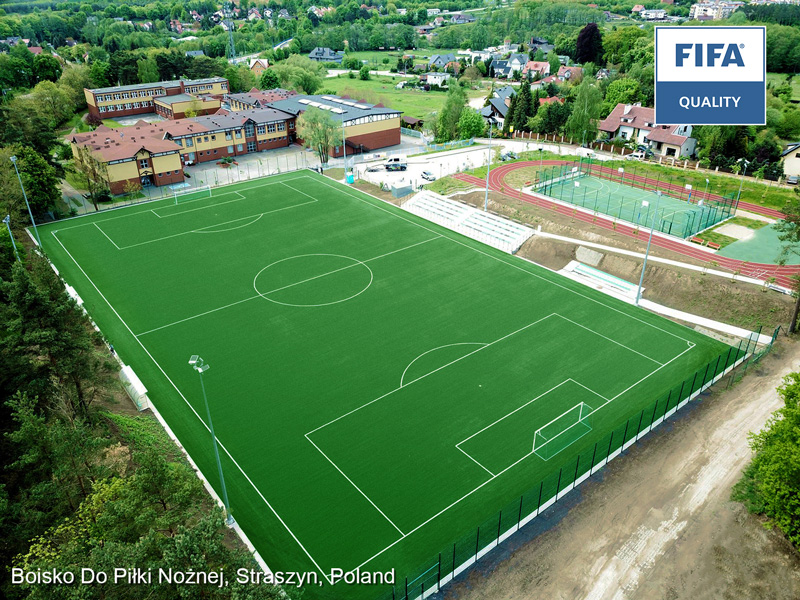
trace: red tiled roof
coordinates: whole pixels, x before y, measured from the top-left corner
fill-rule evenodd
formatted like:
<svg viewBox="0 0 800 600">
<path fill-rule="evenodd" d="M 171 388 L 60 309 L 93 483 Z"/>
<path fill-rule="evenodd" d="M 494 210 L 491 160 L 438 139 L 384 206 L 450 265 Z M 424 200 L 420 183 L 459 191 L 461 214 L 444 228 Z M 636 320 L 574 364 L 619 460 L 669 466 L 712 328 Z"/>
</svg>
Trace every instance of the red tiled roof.
<svg viewBox="0 0 800 600">
<path fill-rule="evenodd" d="M 526 74 L 531 71 L 538 72 L 543 75 L 549 71 L 549 62 L 545 61 L 528 61 L 523 68 L 522 73 Z"/>
<path fill-rule="evenodd" d="M 557 102 L 563 104 L 564 100 L 556 96 L 551 96 L 553 97 L 543 98 L 539 98 L 539 104 L 542 105 Z"/>
<path fill-rule="evenodd" d="M 563 65 L 559 67 L 557 75 L 560 78 L 564 78 L 574 80 L 582 78 L 583 74 L 583 67 L 570 66 L 568 67 Z M 570 74 L 568 78 L 567 76 L 568 72 Z"/>
<path fill-rule="evenodd" d="M 650 130 L 653 128 L 654 116 L 654 109 L 635 105 L 627 105 L 619 103 L 612 111 L 607 118 L 600 122 L 598 126 L 600 130 L 613 133 L 618 130 L 620 126 L 627 126 L 643 130 Z M 623 122 L 623 119 L 631 119 L 631 122 Z M 626 106 L 630 109 L 625 114 Z"/>
<path fill-rule="evenodd" d="M 678 135 L 673 133 L 675 126 L 659 126 L 652 130 L 647 134 L 646 138 L 651 141 L 664 143 L 677 146 L 682 146 L 688 138 L 686 136 Z"/>
</svg>

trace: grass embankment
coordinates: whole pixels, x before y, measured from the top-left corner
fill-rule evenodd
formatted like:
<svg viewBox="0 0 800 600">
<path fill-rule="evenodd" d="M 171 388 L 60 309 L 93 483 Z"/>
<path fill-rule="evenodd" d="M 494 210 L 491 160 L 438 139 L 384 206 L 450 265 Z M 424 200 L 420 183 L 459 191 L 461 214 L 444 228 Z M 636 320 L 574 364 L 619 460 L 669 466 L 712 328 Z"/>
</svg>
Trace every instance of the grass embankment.
<svg viewBox="0 0 800 600">
<path fill-rule="evenodd" d="M 719 228 L 729 224 L 739 225 L 750 229 L 757 230 L 770 224 L 768 222 L 742 217 L 734 217 L 709 230 L 698 235 L 697 237 L 708 242 L 719 244 L 722 248 L 737 241 L 737 238 L 722 234 L 717 231 Z"/>
</svg>

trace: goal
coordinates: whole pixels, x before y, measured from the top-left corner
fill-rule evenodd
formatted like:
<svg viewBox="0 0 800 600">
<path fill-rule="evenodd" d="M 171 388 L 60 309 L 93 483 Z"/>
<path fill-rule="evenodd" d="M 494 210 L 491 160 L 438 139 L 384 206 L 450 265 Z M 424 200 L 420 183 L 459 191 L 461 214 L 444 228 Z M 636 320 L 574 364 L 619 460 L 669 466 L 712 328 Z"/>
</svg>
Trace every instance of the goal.
<svg viewBox="0 0 800 600">
<path fill-rule="evenodd" d="M 551 421 L 535 431 L 532 451 L 544 460 L 548 460 L 572 444 L 592 430 L 591 420 L 594 409 L 585 403 L 580 402 Z"/>
<path fill-rule="evenodd" d="M 212 196 L 210 185 L 204 185 L 197 187 L 188 187 L 181 189 L 177 189 L 173 188 L 172 190 L 174 198 L 176 204 L 188 202 L 199 199 Z"/>
</svg>

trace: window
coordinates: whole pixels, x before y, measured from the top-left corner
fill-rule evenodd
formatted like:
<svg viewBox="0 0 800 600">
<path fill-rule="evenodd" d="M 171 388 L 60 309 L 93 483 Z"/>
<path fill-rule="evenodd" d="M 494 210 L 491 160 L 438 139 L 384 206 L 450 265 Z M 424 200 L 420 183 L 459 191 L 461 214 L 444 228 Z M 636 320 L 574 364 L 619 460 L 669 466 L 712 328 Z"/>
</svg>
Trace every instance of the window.
<svg viewBox="0 0 800 600">
<path fill-rule="evenodd" d="M 188 147 L 192 147 L 194 144 L 194 142 L 192 138 L 186 138 L 186 146 Z"/>
<path fill-rule="evenodd" d="M 241 144 L 237 144 L 237 150 L 238 152 L 242 152 L 243 150 L 243 145 Z"/>
<path fill-rule="evenodd" d="M 212 135 L 211 138 L 212 141 L 215 141 L 216 139 L 216 135 Z"/>
<path fill-rule="evenodd" d="M 99 112 L 102 113 L 106 112 L 106 107 L 102 105 L 98 107 Z"/>
<path fill-rule="evenodd" d="M 209 142 L 209 136 L 205 136 L 204 139 L 205 142 Z"/>
<path fill-rule="evenodd" d="M 177 140 L 174 140 L 178 145 L 183 146 L 183 140 L 179 139 L 175 139 Z"/>
<path fill-rule="evenodd" d="M 247 148 L 248 152 L 255 152 L 256 150 L 256 146 L 255 142 L 248 142 L 247 144 Z"/>
<path fill-rule="evenodd" d="M 148 168 L 148 160 L 146 159 L 140 159 L 139 163 L 140 167 L 140 168 L 144 169 Z"/>
<path fill-rule="evenodd" d="M 278 128 L 278 131 L 285 131 L 285 122 L 281 122 L 277 124 Z"/>
<path fill-rule="evenodd" d="M 228 142 L 229 141 L 232 139 L 232 135 L 230 131 L 227 131 L 225 134 L 225 138 Z"/>
<path fill-rule="evenodd" d="M 276 130 L 275 124 L 274 123 L 270 123 L 269 125 L 268 123 L 268 132 L 270 133 L 274 133 Z"/>
<path fill-rule="evenodd" d="M 289 124 L 289 129 L 292 130 L 295 128 L 295 123 L 294 121 L 290 121 Z"/>
<path fill-rule="evenodd" d="M 218 151 L 217 149 L 214 149 L 213 152 L 215 155 L 219 152 Z"/>
<path fill-rule="evenodd" d="M 265 134 L 266 132 L 266 126 L 264 125 L 258 125 L 257 129 L 257 133 L 260 135 Z"/>
<path fill-rule="evenodd" d="M 254 127 L 252 123 L 247 123 L 245 127 L 245 134 L 247 137 L 251 137 L 255 134 Z"/>
<path fill-rule="evenodd" d="M 233 147 L 232 145 L 227 147 L 227 151 L 229 154 L 233 154 Z"/>
<path fill-rule="evenodd" d="M 114 94 L 113 96 L 115 100 L 119 100 L 120 98 L 120 94 L 118 93 Z"/>
<path fill-rule="evenodd" d="M 122 98 L 124 99 L 128 99 L 130 97 L 129 94 L 130 93 L 124 92 L 126 93 L 122 93 Z"/>
<path fill-rule="evenodd" d="M 237 138 L 241 138 L 242 136 L 242 131 L 240 130 L 236 130 L 235 133 L 235 137 Z"/>
</svg>

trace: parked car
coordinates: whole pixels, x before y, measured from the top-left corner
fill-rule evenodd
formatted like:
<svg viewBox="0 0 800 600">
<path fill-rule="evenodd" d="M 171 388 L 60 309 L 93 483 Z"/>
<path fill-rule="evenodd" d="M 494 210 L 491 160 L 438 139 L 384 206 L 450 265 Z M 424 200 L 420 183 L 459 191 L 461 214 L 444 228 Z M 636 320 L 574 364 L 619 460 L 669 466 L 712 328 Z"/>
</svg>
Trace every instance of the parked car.
<svg viewBox="0 0 800 600">
<path fill-rule="evenodd" d="M 513 152 L 510 151 L 503 154 L 501 154 L 500 159 L 502 161 L 514 160 L 518 158 L 518 156 Z"/>
<path fill-rule="evenodd" d="M 636 150 L 637 152 L 641 152 L 643 153 L 645 157 L 652 157 L 654 154 L 652 149 L 648 146 L 643 145 L 639 145 Z"/>
<path fill-rule="evenodd" d="M 798 176 L 794 175 L 787 177 L 787 184 L 792 185 L 797 185 L 798 183 Z"/>
<path fill-rule="evenodd" d="M 431 181 L 431 182 L 436 180 L 436 177 L 429 171 L 423 171 L 421 174 L 422 179 L 426 180 L 427 181 Z"/>
</svg>

